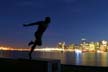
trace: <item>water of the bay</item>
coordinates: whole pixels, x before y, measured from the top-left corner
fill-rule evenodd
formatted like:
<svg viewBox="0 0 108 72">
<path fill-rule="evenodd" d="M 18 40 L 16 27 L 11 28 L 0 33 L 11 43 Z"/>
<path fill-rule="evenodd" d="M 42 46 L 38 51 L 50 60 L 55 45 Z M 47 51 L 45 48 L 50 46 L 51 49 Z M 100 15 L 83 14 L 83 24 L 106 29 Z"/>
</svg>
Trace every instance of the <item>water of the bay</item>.
<svg viewBox="0 0 108 72">
<path fill-rule="evenodd" d="M 74 52 L 59 52 L 61 51 L 54 52 L 56 51 L 49 52 L 35 51 L 34 53 L 33 51 L 32 57 L 33 55 L 33 59 L 40 58 L 44 58 L 55 59 L 59 59 L 61 62 L 61 64 L 73 65 L 77 65 L 92 66 L 104 66 L 104 67 L 108 66 L 108 53 L 106 52 L 101 53 L 89 52 L 80 53 Z M 23 58 L 28 58 L 28 52 L 26 51 L 0 51 L 0 57 L 3 58 L 16 58 L 14 59 Z"/>
</svg>

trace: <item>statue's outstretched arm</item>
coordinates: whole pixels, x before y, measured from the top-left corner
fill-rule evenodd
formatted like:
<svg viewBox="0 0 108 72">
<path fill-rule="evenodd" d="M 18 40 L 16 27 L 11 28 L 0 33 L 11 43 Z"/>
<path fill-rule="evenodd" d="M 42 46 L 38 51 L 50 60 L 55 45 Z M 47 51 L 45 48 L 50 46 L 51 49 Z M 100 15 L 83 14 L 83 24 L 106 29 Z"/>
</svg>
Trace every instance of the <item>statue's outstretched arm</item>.
<svg viewBox="0 0 108 72">
<path fill-rule="evenodd" d="M 40 22 L 36 22 L 28 24 L 23 24 L 24 28 L 26 26 L 29 26 L 38 25 L 42 23 L 42 21 L 38 21 Z"/>
</svg>

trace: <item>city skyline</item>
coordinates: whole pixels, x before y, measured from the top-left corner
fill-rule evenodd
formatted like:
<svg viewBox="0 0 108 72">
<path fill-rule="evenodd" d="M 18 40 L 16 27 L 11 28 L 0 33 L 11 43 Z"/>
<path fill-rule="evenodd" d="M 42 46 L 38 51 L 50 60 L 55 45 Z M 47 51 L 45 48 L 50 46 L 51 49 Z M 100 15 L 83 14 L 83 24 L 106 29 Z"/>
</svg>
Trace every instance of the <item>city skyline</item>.
<svg viewBox="0 0 108 72">
<path fill-rule="evenodd" d="M 37 27 L 23 28 L 22 24 L 34 22 L 41 20 L 46 16 L 50 16 L 52 21 L 49 27 L 43 36 L 43 46 L 54 46 L 59 42 L 64 41 L 68 44 L 73 43 L 79 43 L 81 40 L 81 38 L 85 38 L 89 41 L 95 41 L 108 40 L 108 8 L 107 0 L 53 0 L 38 0 L 40 1 L 34 0 L 1 0 L 0 3 L 1 12 L 0 13 L 0 45 L 5 45 L 7 46 L 27 48 L 27 43 L 33 39 L 34 39 L 34 33 L 36 28 L 37 30 Z"/>
</svg>

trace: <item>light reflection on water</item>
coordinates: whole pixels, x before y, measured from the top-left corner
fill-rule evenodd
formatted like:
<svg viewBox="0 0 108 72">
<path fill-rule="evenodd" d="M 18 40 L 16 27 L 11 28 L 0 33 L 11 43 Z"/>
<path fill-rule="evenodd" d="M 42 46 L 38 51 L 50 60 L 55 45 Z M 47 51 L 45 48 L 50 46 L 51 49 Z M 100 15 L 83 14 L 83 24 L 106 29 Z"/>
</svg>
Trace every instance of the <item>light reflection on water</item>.
<svg viewBox="0 0 108 72">
<path fill-rule="evenodd" d="M 78 65 L 93 66 L 108 66 L 108 53 L 107 52 L 101 53 L 87 53 L 89 52 L 82 53 L 68 52 L 59 52 L 61 51 L 55 52 L 42 52 L 36 51 L 38 52 L 34 52 L 32 56 L 33 56 L 33 59 L 40 58 L 46 58 L 57 59 L 61 60 L 61 63 L 64 64 L 68 64 L 72 65 L 73 64 Z M 4 57 L 15 58 L 28 58 L 28 52 L 27 51 L 25 52 L 26 51 L 20 52 L 22 51 L 18 52 L 20 51 L 0 51 L 0 57 Z"/>
</svg>

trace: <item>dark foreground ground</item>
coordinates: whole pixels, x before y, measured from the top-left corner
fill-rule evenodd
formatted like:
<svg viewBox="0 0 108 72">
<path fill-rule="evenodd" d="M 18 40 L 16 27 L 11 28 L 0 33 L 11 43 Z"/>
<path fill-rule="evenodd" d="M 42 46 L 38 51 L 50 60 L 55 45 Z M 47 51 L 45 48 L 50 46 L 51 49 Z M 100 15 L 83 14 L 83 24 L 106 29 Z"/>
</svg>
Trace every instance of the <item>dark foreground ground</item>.
<svg viewBox="0 0 108 72">
<path fill-rule="evenodd" d="M 47 67 L 48 62 L 47 64 L 48 59 L 47 61 L 46 59 L 40 60 L 42 59 L 35 60 L 21 59 L 14 59 L 4 58 L 0 58 L 0 72 L 48 72 L 48 68 Z M 82 66 L 70 65 L 66 65 L 60 64 L 61 72 L 108 72 L 108 67 L 97 67 L 93 66 L 95 67 L 91 66 Z M 57 68 L 54 64 L 52 70 L 53 71 L 49 71 L 50 72 L 58 72 L 56 71 L 57 69 Z M 49 60 L 50 63 L 52 60 Z"/>
<path fill-rule="evenodd" d="M 61 66 L 62 68 L 62 72 L 108 72 L 108 67 L 101 67 L 89 66 L 82 66 L 70 65 L 63 65 Z"/>
</svg>

